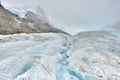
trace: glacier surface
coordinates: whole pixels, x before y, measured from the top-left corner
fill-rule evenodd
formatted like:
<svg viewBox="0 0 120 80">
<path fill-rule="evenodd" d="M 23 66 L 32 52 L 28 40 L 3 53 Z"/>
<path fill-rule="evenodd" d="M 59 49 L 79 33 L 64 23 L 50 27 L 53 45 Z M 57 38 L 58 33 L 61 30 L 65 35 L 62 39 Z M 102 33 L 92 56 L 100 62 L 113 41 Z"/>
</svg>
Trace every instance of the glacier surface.
<svg viewBox="0 0 120 80">
<path fill-rule="evenodd" d="M 0 35 L 0 80 L 120 80 L 120 37 L 119 33 L 113 32 L 97 31 L 95 32 L 85 32 L 72 36 L 60 33 L 37 33 L 27 34 L 21 33 L 23 34 L 4 35 Z"/>
</svg>

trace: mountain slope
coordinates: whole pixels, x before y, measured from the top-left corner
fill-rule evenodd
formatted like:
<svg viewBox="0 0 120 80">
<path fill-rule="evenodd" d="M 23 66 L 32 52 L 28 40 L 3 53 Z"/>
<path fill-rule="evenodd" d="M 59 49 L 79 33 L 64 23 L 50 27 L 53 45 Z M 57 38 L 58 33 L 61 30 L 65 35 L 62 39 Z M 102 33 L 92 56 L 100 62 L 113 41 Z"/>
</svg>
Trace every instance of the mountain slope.
<svg viewBox="0 0 120 80">
<path fill-rule="evenodd" d="M 27 12 L 24 18 L 19 17 L 18 15 L 13 13 L 6 9 L 0 4 L 0 34 L 7 34 L 22 33 L 45 33 L 49 32 L 58 33 L 67 33 L 63 31 L 54 27 L 51 27 L 53 26 L 48 23 L 50 22 L 47 22 L 40 17 L 40 15 L 38 15 L 30 11 Z"/>
</svg>

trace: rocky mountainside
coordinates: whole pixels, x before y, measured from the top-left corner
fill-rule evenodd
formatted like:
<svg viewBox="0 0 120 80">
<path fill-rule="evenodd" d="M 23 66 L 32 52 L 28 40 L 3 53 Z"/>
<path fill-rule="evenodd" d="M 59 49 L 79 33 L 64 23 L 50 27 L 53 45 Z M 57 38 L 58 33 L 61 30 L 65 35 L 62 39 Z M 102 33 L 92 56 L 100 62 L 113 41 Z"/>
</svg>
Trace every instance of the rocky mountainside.
<svg viewBox="0 0 120 80">
<path fill-rule="evenodd" d="M 48 32 L 59 33 L 67 33 L 54 27 L 44 20 L 42 20 L 42 18 L 38 15 L 30 11 L 27 11 L 27 12 L 24 18 L 19 17 L 18 15 L 13 13 L 6 9 L 0 4 L 0 34 L 7 34 L 22 33 L 44 33 Z"/>
</svg>

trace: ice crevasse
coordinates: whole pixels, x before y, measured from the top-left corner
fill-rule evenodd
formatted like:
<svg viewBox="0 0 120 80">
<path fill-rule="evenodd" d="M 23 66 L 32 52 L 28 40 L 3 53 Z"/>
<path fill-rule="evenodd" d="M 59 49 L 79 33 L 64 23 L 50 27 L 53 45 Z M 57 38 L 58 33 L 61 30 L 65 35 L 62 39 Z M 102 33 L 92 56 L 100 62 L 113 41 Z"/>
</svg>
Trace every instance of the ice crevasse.
<svg viewBox="0 0 120 80">
<path fill-rule="evenodd" d="M 120 35 L 116 33 L 112 32 L 100 31 L 95 31 L 93 32 L 85 32 L 72 36 L 66 34 L 58 33 L 37 33 L 27 34 L 21 33 L 23 34 L 4 35 L 0 35 L 0 80 L 120 80 Z"/>
</svg>

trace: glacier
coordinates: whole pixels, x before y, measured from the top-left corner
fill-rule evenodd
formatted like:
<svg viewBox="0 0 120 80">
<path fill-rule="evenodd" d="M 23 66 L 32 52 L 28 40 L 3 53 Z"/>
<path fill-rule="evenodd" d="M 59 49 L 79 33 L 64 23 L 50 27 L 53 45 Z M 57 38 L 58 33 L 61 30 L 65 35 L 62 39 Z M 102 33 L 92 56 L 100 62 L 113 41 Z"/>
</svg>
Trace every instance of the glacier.
<svg viewBox="0 0 120 80">
<path fill-rule="evenodd" d="M 119 32 L 109 31 L 91 31 L 89 32 L 82 32 L 78 34 L 73 36 L 62 33 L 38 33 L 24 34 L 26 33 L 7 35 L 0 35 L 0 80 L 120 80 L 120 36 Z"/>
<path fill-rule="evenodd" d="M 65 29 L 63 28 L 62 30 L 58 29 L 54 27 L 50 24 L 45 16 L 44 11 L 42 11 L 39 7 L 38 9 L 38 13 L 29 11 L 26 12 L 26 10 L 21 8 L 14 8 L 6 7 L 4 8 L 1 4 L 0 8 L 1 20 L 0 25 L 2 34 L 0 34 L 0 80 L 120 80 L 120 32 L 112 29 L 111 31 L 107 30 L 104 31 L 100 30 L 97 31 L 96 29 L 93 31 L 81 30 L 82 32 L 79 33 L 75 35 L 71 35 L 63 31 L 61 31 Z M 18 33 L 17 33 L 15 28 L 20 28 Z M 21 28 L 24 31 L 20 31 Z M 71 32 L 72 34 L 72 31 L 68 31 Z"/>
</svg>

